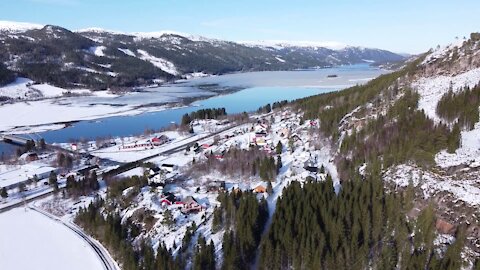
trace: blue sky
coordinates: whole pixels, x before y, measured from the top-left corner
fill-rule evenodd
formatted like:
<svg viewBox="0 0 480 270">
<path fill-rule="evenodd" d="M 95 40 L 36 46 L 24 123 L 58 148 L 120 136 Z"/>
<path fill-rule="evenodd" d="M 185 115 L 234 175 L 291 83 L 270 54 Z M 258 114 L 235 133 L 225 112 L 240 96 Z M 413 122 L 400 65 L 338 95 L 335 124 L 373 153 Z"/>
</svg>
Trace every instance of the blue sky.
<svg viewBox="0 0 480 270">
<path fill-rule="evenodd" d="M 95 27 L 128 32 L 170 30 L 235 41 L 252 40 L 286 40 L 337 41 L 347 44 L 381 48 L 399 52 L 417 53 L 451 41 L 457 36 L 462 37 L 476 31 L 480 33 L 480 21 L 477 16 L 480 9 L 480 1 L 476 0 L 449 1 L 445 0 L 333 0 L 329 1 L 313 0 L 237 0 L 110 0 L 1 0 L 0 5 L 0 20 L 7 20 L 59 25 L 73 30 L 89 27 Z"/>
</svg>

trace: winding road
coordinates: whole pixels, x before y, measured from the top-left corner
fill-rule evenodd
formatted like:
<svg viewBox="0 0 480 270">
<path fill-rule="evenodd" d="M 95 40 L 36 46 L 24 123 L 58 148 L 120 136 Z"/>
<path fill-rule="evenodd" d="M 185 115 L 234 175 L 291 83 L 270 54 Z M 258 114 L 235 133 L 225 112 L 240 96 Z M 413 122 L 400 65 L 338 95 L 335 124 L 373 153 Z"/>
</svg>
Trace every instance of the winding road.
<svg viewBox="0 0 480 270">
<path fill-rule="evenodd" d="M 69 222 L 64 221 L 55 216 L 52 215 L 35 207 L 29 206 L 30 209 L 39 213 L 49 218 L 62 224 L 72 231 L 85 241 L 93 250 L 97 255 L 101 261 L 104 269 L 107 270 L 120 270 L 116 263 L 105 248 L 97 241 L 93 239 L 89 236 L 83 232 L 83 230 L 74 224 Z"/>
</svg>

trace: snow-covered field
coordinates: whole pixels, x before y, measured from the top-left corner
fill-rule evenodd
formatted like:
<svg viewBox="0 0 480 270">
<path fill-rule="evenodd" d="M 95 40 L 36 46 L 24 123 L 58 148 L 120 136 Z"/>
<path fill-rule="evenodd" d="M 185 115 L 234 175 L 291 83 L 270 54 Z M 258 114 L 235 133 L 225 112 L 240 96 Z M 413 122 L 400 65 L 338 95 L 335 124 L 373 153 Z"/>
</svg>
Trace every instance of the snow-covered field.
<svg viewBox="0 0 480 270">
<path fill-rule="evenodd" d="M 81 95 L 95 95 L 95 93 L 87 89 L 65 89 L 57 87 L 47 84 L 36 84 L 31 80 L 27 78 L 19 77 L 13 82 L 7 85 L 0 87 L 0 96 L 8 97 L 13 99 L 22 100 L 29 100 L 43 98 L 52 98 L 61 97 L 66 93 Z"/>
<path fill-rule="evenodd" d="M 160 111 L 166 109 L 170 105 L 161 105 L 164 104 L 179 102 L 183 97 L 189 97 L 212 96 L 216 94 L 208 91 L 192 91 L 192 89 L 183 87 L 161 87 L 159 88 L 152 88 L 145 91 L 129 93 L 121 96 L 111 94 L 105 91 L 93 92 L 93 96 L 67 97 L 32 101 L 18 102 L 10 104 L 5 104 L 0 106 L 0 115 L 11 115 L 16 117 L 2 117 L 0 124 L 0 131 L 21 132 L 25 132 L 25 127 L 32 128 L 38 128 L 41 130 L 60 128 L 64 125 L 52 125 L 50 124 L 62 123 L 80 120 L 89 120 L 102 118 L 110 116 L 133 115 L 141 114 L 147 112 Z M 46 88 L 39 85 L 37 87 L 52 96 L 54 95 L 55 88 L 51 87 Z M 48 127 L 38 127 L 48 125 Z M 153 106 L 144 106 L 149 104 Z"/>
<path fill-rule="evenodd" d="M 19 182 L 27 181 L 29 179 L 33 178 L 34 174 L 38 176 L 47 174 L 56 169 L 51 167 L 47 164 L 37 163 L 31 163 L 33 164 L 15 165 L 9 166 L 0 164 L 0 187 L 9 186 Z"/>
<path fill-rule="evenodd" d="M 9 97 L 9 98 L 18 99 L 34 98 L 40 95 L 34 91 L 27 86 L 29 84 L 33 82 L 29 79 L 20 77 L 13 82 L 5 86 L 1 87 L 0 88 L 0 96 Z"/>
<path fill-rule="evenodd" d="M 64 105 L 48 100 L 39 101 L 16 103 L 0 106 L 0 115 L 10 115 L 15 117 L 9 117 L 3 118 L 0 122 L 0 130 L 7 131 L 16 128 L 14 127 L 34 126 L 47 125 L 47 124 L 67 122 L 78 120 L 90 120 L 115 115 L 139 114 L 145 110 L 136 110 L 132 107 L 115 107 L 107 105 L 100 105 L 92 106 L 84 104 Z"/>
<path fill-rule="evenodd" d="M 1 268 L 7 270 L 29 270 L 33 269 L 46 270 L 59 270 L 68 269 L 72 270 L 99 269 L 103 269 L 102 263 L 95 253 L 86 242 L 59 222 L 54 221 L 31 209 L 17 208 L 1 214 L 0 215 L 0 256 Z"/>
</svg>

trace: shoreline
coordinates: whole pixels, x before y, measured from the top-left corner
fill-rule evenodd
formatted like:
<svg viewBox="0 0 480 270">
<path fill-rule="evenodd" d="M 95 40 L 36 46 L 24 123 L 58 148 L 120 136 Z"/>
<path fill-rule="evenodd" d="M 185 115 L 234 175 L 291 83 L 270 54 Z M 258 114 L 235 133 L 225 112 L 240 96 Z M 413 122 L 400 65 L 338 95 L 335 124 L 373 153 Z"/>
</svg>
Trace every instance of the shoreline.
<svg viewBox="0 0 480 270">
<path fill-rule="evenodd" d="M 194 106 L 196 102 L 221 96 L 230 95 L 243 90 L 258 87 L 268 87 L 254 82 L 235 82 L 231 85 L 225 84 L 220 80 L 202 81 L 201 79 L 228 77 L 227 75 L 211 75 L 207 77 L 201 77 L 178 81 L 155 87 L 151 86 L 133 93 L 126 93 L 119 96 L 109 97 L 99 97 L 98 100 L 95 96 L 83 97 L 64 97 L 45 99 L 31 102 L 27 101 L 17 102 L 0 106 L 0 113 L 7 115 L 14 115 L 17 111 L 21 112 L 19 117 L 13 120 L 6 119 L 0 123 L 0 133 L 19 134 L 37 133 L 63 129 L 72 124 L 85 121 L 93 121 L 122 116 L 133 116 L 150 113 L 186 108 Z M 350 79 L 346 77 L 340 86 L 337 81 L 318 77 L 318 81 L 307 82 L 302 85 L 294 85 L 271 83 L 269 87 L 328 88 L 344 89 L 359 83 L 363 83 L 373 78 L 370 77 Z M 257 72 L 240 72 L 230 73 L 237 75 L 253 73 L 273 72 L 271 71 L 259 71 Z M 303 72 L 327 70 L 332 68 L 323 68 L 321 69 L 312 69 Z M 374 66 L 373 70 L 387 71 Z M 170 87 L 180 87 L 177 89 L 167 89 Z M 143 104 L 146 100 L 152 103 Z M 364 66 L 368 69 L 373 67 Z M 340 68 L 350 66 L 341 66 Z"/>
<path fill-rule="evenodd" d="M 7 134 L 20 134 L 18 135 L 26 134 L 39 133 L 67 128 L 73 124 L 84 121 L 101 121 L 101 119 L 106 119 L 112 117 L 120 117 L 124 116 L 126 117 L 139 115 L 147 113 L 154 113 L 169 110 L 173 110 L 199 106 L 193 104 L 196 102 L 207 99 L 235 93 L 247 89 L 242 87 L 225 87 L 228 89 L 216 91 L 212 89 L 208 91 L 216 94 L 212 95 L 184 97 L 179 97 L 180 101 L 176 101 L 154 104 L 149 104 L 133 107 L 127 110 L 121 110 L 117 112 L 113 112 L 99 115 L 94 115 L 82 117 L 75 117 L 75 119 L 65 121 L 45 123 L 46 124 L 16 126 L 4 129 L 0 126 L 0 133 Z M 25 103 L 33 103 L 37 101 L 44 102 L 53 100 L 55 99 L 44 99 L 30 102 L 26 101 L 9 104 L 10 105 Z M 121 106 L 113 104 L 97 104 L 100 106 L 108 106 L 113 109 L 118 107 L 120 108 L 129 105 L 123 105 Z M 96 105 L 91 106 L 93 109 Z"/>
</svg>

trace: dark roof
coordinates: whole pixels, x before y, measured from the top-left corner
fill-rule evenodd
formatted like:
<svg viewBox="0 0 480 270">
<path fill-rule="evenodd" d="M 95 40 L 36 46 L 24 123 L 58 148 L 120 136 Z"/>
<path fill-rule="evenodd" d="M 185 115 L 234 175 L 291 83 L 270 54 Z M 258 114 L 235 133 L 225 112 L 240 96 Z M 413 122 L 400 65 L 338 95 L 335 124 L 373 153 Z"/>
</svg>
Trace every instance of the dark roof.
<svg viewBox="0 0 480 270">
<path fill-rule="evenodd" d="M 169 167 L 173 168 L 175 166 L 172 164 L 162 164 L 161 167 Z"/>
<path fill-rule="evenodd" d="M 195 198 L 191 196 L 188 196 L 182 201 L 187 204 L 191 203 L 195 203 L 198 204 L 198 203 L 195 199 Z"/>
</svg>

